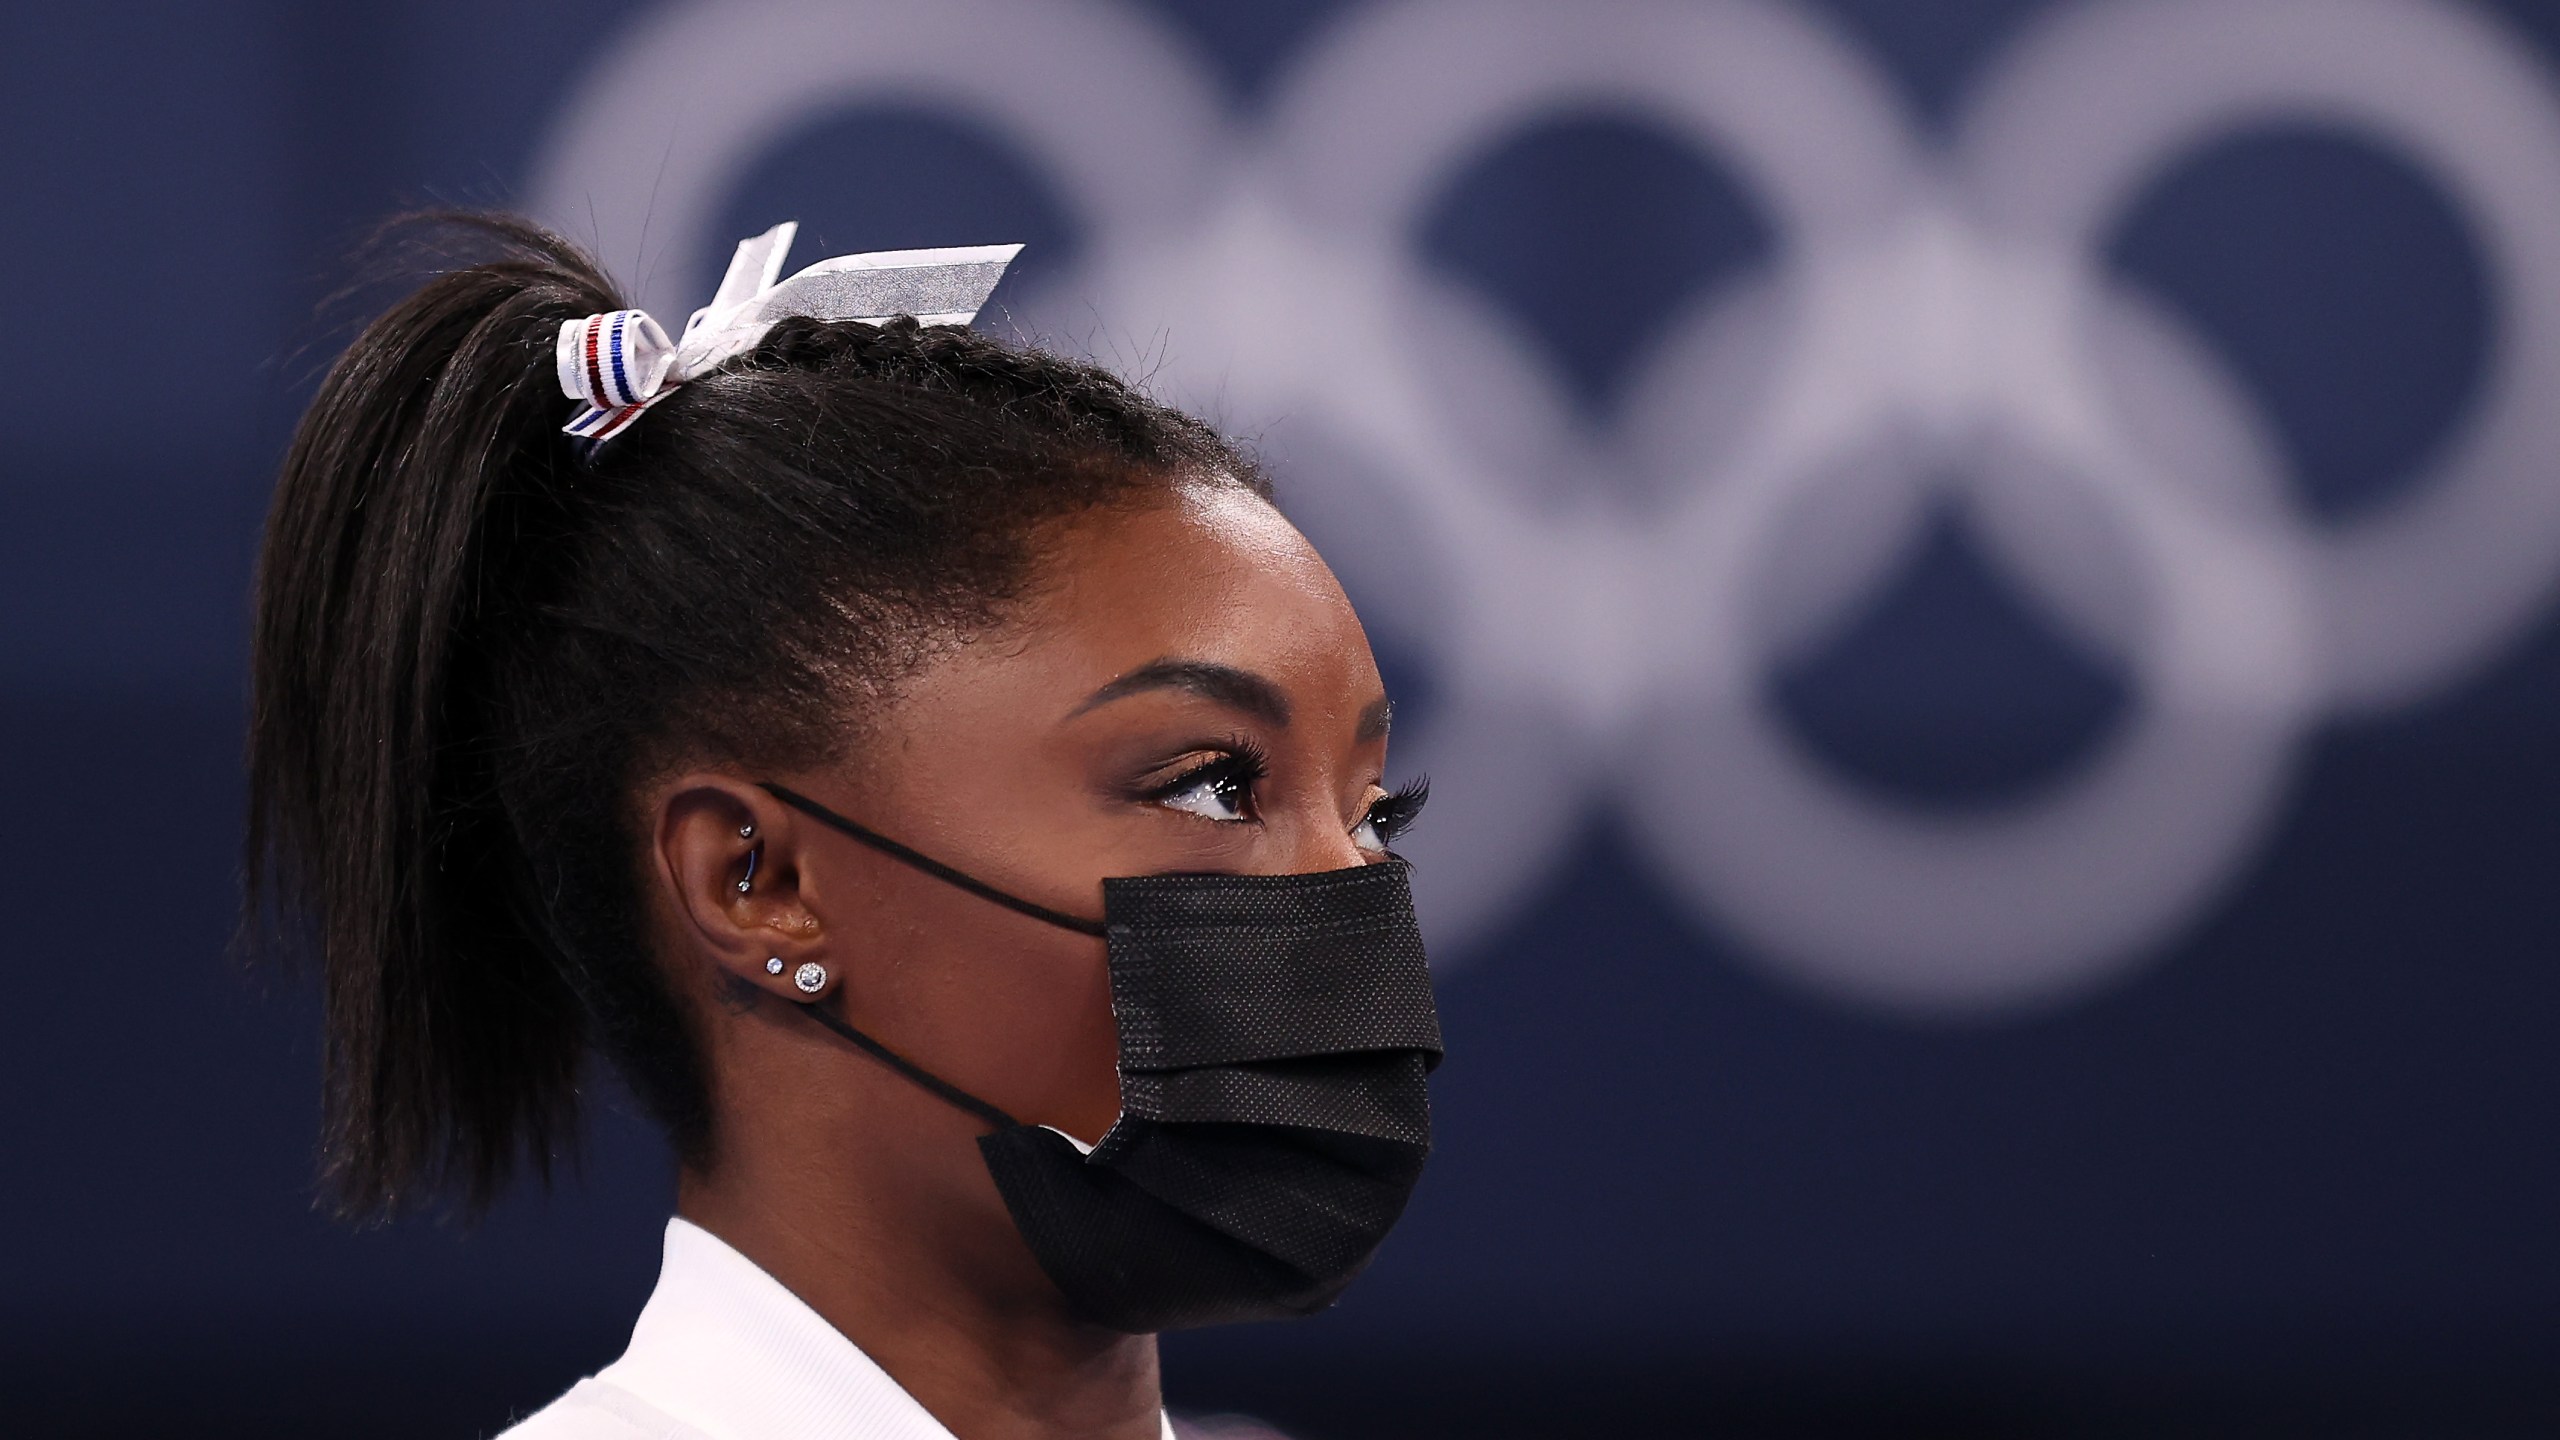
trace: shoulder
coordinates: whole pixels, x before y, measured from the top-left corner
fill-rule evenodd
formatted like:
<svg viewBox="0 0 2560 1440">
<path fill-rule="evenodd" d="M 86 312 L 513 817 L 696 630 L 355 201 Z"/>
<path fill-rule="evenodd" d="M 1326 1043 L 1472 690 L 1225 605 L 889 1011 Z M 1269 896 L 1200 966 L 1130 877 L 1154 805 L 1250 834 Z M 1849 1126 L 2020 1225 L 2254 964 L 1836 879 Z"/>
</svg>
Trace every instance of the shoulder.
<svg viewBox="0 0 2560 1440">
<path fill-rule="evenodd" d="M 588 1378 L 540 1410 L 501 1433 L 497 1440 L 704 1440 L 701 1432 L 674 1420 L 619 1387 L 602 1380 Z"/>
</svg>

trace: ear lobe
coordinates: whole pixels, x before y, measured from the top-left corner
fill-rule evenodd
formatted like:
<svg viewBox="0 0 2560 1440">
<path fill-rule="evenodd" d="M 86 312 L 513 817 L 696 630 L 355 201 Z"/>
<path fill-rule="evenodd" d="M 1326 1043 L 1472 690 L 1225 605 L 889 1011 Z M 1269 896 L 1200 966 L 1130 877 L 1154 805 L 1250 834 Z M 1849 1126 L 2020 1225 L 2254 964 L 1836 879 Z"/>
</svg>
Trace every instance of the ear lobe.
<svg viewBox="0 0 2560 1440">
<path fill-rule="evenodd" d="M 680 954 L 705 958 L 721 973 L 716 983 L 724 987 L 742 984 L 797 1001 L 813 997 L 794 982 L 801 965 L 822 938 L 823 925 L 803 897 L 795 828 L 786 809 L 761 789 L 726 775 L 706 773 L 682 776 L 661 793 L 654 815 L 653 869 L 678 926 Z"/>
</svg>

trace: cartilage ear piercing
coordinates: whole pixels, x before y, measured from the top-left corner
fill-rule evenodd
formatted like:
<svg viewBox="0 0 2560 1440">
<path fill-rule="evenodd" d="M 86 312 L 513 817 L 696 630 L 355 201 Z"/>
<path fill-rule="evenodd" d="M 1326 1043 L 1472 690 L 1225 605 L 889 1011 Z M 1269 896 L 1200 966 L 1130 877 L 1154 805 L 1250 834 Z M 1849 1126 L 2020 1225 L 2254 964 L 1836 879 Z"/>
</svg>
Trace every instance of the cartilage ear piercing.
<svg viewBox="0 0 2560 1440">
<path fill-rule="evenodd" d="M 802 963 L 794 973 L 793 980 L 795 987 L 805 994 L 814 995 L 824 988 L 828 978 L 826 969 L 815 961 Z"/>
<path fill-rule="evenodd" d="M 739 831 L 740 838 L 751 839 L 755 836 L 755 826 L 750 823 L 742 826 Z"/>
<path fill-rule="evenodd" d="M 736 885 L 737 892 L 742 895 L 750 893 L 761 846 L 751 849 L 747 857 L 745 875 Z"/>
<path fill-rule="evenodd" d="M 778 956 L 768 957 L 764 968 L 769 975 L 779 976 L 785 971 L 785 962 Z"/>
</svg>

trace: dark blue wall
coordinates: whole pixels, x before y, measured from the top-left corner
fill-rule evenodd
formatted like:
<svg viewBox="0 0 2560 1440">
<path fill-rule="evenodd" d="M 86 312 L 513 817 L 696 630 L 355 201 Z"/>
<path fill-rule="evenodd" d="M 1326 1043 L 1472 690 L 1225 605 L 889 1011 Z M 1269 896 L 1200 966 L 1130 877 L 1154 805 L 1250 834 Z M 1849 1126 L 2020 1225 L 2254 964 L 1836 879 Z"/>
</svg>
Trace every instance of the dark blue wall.
<svg viewBox="0 0 2560 1440">
<path fill-rule="evenodd" d="M 1180 1338 L 1167 1347 L 1178 1402 L 1254 1409 L 1306 1436 L 1648 1434 L 2542 1434 L 2560 1422 L 2560 609 L 2418 702 L 2315 727 L 2272 833 L 2160 954 L 2068 1002 L 1970 1023 L 1899 1019 L 1773 980 L 1713 918 L 1674 902 L 1622 824 L 1597 807 L 1523 913 L 1472 946 L 1445 985 L 1444 1146 L 1404 1231 L 1343 1308 L 1310 1324 Z M 245 589 L 270 474 L 334 333 L 306 319 L 366 223 L 418 201 L 509 202 L 560 96 L 630 7 L 600 3 L 15 5 L 0 44 L 1 273 L 0 444 L 0 893 L 10 920 L 0 1038 L 0 1422 L 8 1434 L 472 1435 L 610 1357 L 650 1280 L 670 1188 L 655 1141 L 604 1088 L 584 1165 L 474 1232 L 428 1222 L 350 1234 L 312 1211 L 315 1029 L 307 992 L 225 958 L 235 899 Z M 2166 175 L 2110 241 L 2112 262 L 2208 340 L 2273 423 L 2306 512 L 2338 524 L 2375 510 L 2464 411 L 2498 324 L 2472 239 L 2418 160 L 2330 136 L 2242 131 Z M 2075 651 L 1951 525 L 1920 546 L 1859 621 L 1782 677 L 1780 706 L 1813 753 L 1870 788 L 1960 810 L 2070 773 L 2138 703 L 2118 668 Z M 1540 340 L 1599 426 L 1677 301 L 1770 253 L 1767 223 L 1719 167 L 1627 122 L 1566 115 L 1486 158 L 1433 207 L 1417 243 Z M 832 249 L 1024 236 L 1066 258 L 1079 238 L 1013 158 L 916 115 L 866 112 L 790 140 L 739 181 L 736 233 L 794 213 Z M 2036 5 L 1992 0 L 1824 0 L 1924 115 L 1942 120 Z M 1148 8 L 1250 111 L 1340 5 L 1168 0 Z M 2516 0 L 2493 9 L 2538 64 L 2560 67 L 2560 10 Z M 915 201 L 890 216 L 845 198 L 883 180 Z M 1556 255 L 1600 257 L 1560 284 Z"/>
</svg>

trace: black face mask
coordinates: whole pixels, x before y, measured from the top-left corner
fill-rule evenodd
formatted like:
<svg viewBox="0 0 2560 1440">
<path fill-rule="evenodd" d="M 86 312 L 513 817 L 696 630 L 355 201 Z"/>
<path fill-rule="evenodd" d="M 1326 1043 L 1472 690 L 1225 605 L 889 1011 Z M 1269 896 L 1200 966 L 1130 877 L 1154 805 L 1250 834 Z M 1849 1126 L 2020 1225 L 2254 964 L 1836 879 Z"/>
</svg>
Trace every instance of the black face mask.
<svg viewBox="0 0 2560 1440">
<path fill-rule="evenodd" d="M 1065 929 L 1105 938 L 1119 1048 L 1120 1117 L 1089 1154 L 1056 1130 L 1021 1122 L 897 1055 L 819 1004 L 803 1007 L 814 1019 L 924 1088 L 995 1126 L 978 1144 L 1011 1216 L 1050 1279 L 1089 1320 L 1131 1334 L 1303 1315 L 1328 1307 L 1369 1260 L 1406 1205 L 1431 1145 L 1426 1075 L 1443 1053 L 1424 954 L 1401 862 L 1294 876 L 1187 874 L 1104 880 L 1104 920 L 1067 915 L 1002 892 L 773 784 L 776 798 L 863 843 L 980 897 Z"/>
</svg>

